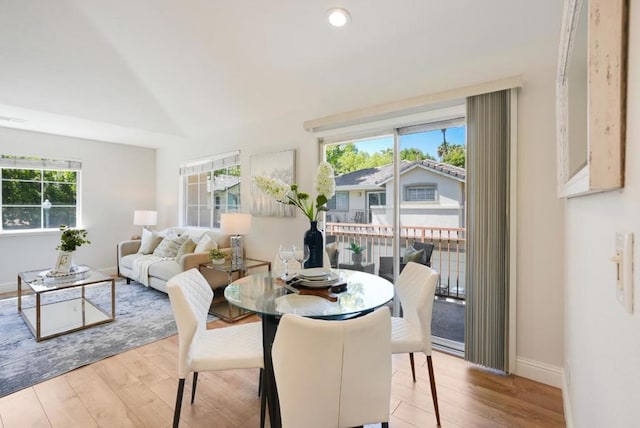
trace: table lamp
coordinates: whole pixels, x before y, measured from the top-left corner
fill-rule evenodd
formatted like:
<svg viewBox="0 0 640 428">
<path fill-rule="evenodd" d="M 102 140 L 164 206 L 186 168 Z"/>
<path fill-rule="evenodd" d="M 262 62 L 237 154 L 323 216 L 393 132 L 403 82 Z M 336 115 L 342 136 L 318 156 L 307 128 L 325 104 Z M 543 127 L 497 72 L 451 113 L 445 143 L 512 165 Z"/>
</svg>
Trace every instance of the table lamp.
<svg viewBox="0 0 640 428">
<path fill-rule="evenodd" d="M 232 253 L 232 258 L 231 262 L 232 266 L 242 266 L 243 262 L 243 237 L 240 235 L 245 235 L 249 233 L 251 229 L 251 220 L 252 218 L 250 214 L 236 213 L 223 213 L 221 216 L 221 228 L 224 233 L 230 235 L 230 242 Z"/>
<path fill-rule="evenodd" d="M 142 226 L 145 228 L 150 230 L 150 226 L 155 226 L 157 223 L 157 211 L 143 210 L 134 210 L 134 225 Z"/>
</svg>

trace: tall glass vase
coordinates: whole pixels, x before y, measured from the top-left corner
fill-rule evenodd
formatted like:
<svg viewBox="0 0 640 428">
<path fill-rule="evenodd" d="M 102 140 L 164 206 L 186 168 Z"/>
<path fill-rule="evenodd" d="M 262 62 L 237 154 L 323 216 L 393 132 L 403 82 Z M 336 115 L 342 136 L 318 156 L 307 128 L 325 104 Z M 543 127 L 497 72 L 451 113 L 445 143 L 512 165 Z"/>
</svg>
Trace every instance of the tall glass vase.
<svg viewBox="0 0 640 428">
<path fill-rule="evenodd" d="M 310 221 L 310 229 L 305 232 L 304 237 L 304 244 L 309 247 L 310 257 L 304 264 L 304 268 L 322 267 L 324 259 L 323 254 L 324 249 L 323 246 L 323 234 L 317 227 L 317 221 Z"/>
</svg>

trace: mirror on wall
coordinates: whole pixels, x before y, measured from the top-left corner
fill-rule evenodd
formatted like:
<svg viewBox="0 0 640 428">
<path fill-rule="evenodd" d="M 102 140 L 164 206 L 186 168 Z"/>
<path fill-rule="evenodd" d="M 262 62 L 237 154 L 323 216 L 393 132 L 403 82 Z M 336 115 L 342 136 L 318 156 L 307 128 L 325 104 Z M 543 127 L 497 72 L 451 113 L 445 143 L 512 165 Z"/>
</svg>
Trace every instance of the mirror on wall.
<svg viewBox="0 0 640 428">
<path fill-rule="evenodd" d="M 565 0 L 563 15 L 557 78 L 558 197 L 570 197 L 620 188 L 624 186 L 624 157 L 626 82 L 626 52 L 628 0 Z"/>
<path fill-rule="evenodd" d="M 587 165 L 588 142 L 587 129 L 587 108 L 588 78 L 587 74 L 588 66 L 587 48 L 588 44 L 588 9 L 584 3 L 577 13 L 577 22 L 573 46 L 568 63 L 567 81 L 568 91 L 568 132 L 567 139 L 569 176 L 572 177 Z"/>
</svg>

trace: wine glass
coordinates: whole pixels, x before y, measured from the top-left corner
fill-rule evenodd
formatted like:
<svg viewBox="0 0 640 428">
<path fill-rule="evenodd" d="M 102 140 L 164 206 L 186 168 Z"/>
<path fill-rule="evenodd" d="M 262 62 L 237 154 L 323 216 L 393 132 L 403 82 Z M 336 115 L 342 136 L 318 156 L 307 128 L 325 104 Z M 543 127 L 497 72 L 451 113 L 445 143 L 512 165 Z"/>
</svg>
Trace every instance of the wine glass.
<svg viewBox="0 0 640 428">
<path fill-rule="evenodd" d="M 295 247 L 294 245 L 294 259 L 300 263 L 300 268 L 304 270 L 304 264 L 310 257 L 310 252 L 309 247 L 308 245 L 304 245 L 301 247 Z"/>
<path fill-rule="evenodd" d="M 287 280 L 289 275 L 288 272 L 288 262 L 294 257 L 294 253 L 295 247 L 291 244 L 281 244 L 278 251 L 278 255 L 280 259 L 284 264 L 284 269 L 285 267 L 284 273 L 282 277 L 285 281 Z"/>
</svg>

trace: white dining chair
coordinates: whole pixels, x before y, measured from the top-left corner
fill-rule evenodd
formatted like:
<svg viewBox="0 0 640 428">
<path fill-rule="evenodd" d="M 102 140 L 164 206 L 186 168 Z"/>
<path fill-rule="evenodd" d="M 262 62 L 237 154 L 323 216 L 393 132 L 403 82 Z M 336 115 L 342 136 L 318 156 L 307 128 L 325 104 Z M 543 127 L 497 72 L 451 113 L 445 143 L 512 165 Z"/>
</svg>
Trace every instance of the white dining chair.
<svg viewBox="0 0 640 428">
<path fill-rule="evenodd" d="M 381 422 L 388 427 L 391 383 L 391 326 L 389 308 L 383 307 L 367 315 L 344 321 L 310 319 L 291 314 L 284 315 L 280 322 L 272 348 L 272 358 L 281 411 L 282 424 L 283 428 L 307 428 L 350 427 Z"/>
<path fill-rule="evenodd" d="M 429 378 L 437 423 L 440 427 L 440 419 L 435 380 L 432 361 L 431 328 L 432 313 L 436 287 L 439 276 L 438 272 L 424 265 L 409 261 L 397 279 L 396 292 L 401 304 L 403 312 L 402 317 L 392 317 L 392 350 L 393 354 L 409 353 L 413 382 L 416 382 L 413 352 L 423 352 L 427 358 Z"/>
<path fill-rule="evenodd" d="M 179 346 L 178 361 L 178 370 L 179 380 L 174 414 L 173 427 L 178 427 L 180 418 L 185 380 L 188 374 L 193 372 L 193 383 L 190 404 L 194 404 L 198 376 L 198 372 L 252 368 L 263 368 L 262 328 L 260 323 L 250 323 L 208 330 L 206 325 L 208 311 L 213 298 L 213 292 L 206 280 L 197 269 L 192 269 L 176 275 L 169 280 L 167 288 L 178 331 Z M 264 426 L 265 398 L 262 393 L 261 408 L 261 426 Z"/>
</svg>

